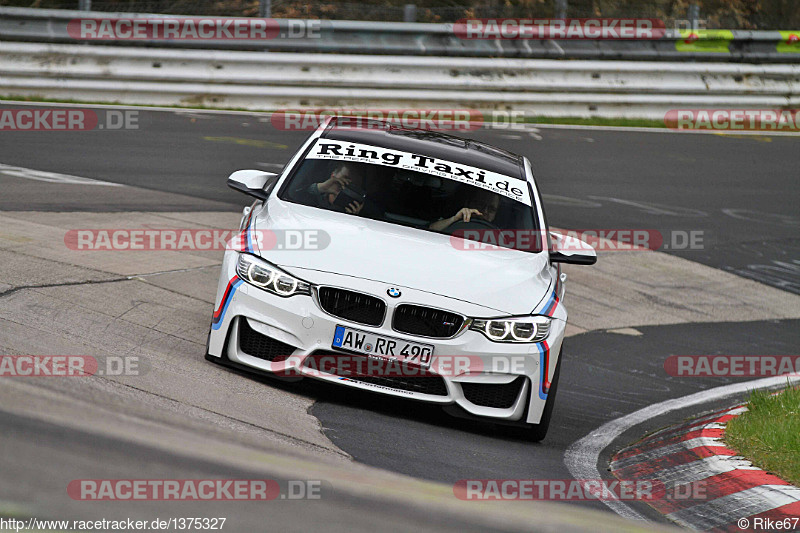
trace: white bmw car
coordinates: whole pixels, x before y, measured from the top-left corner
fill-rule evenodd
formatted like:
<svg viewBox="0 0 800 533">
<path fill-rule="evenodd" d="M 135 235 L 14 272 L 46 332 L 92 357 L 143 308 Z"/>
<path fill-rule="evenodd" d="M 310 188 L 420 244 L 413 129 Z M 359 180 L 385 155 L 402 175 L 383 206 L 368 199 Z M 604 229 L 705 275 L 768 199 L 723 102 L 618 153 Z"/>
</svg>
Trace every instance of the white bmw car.
<svg viewBox="0 0 800 533">
<path fill-rule="evenodd" d="M 547 431 L 556 393 L 567 314 L 563 302 L 565 277 L 558 263 L 594 264 L 595 250 L 579 240 L 550 233 L 529 160 L 489 145 L 436 132 L 411 130 L 376 121 L 354 126 L 332 117 L 310 136 L 279 175 L 255 170 L 236 171 L 227 184 L 257 199 L 243 213 L 239 243 L 225 251 L 205 357 L 211 361 L 284 378 L 312 377 L 345 386 L 441 405 L 452 414 L 525 427 L 531 440 L 542 440 Z"/>
</svg>

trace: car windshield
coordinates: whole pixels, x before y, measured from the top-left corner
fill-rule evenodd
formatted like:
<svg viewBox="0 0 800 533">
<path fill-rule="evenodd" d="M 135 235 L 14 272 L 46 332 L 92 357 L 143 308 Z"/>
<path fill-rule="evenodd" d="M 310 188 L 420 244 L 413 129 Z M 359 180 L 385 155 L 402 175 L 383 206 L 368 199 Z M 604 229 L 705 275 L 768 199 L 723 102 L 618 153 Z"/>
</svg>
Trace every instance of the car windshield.
<svg viewBox="0 0 800 533">
<path fill-rule="evenodd" d="M 542 250 L 529 188 L 525 182 L 519 179 L 420 155 L 394 151 L 385 148 L 321 139 L 309 152 L 282 189 L 281 199 L 313 207 L 341 212 L 423 230 L 447 234 L 464 239 L 526 251 L 538 252 Z"/>
</svg>

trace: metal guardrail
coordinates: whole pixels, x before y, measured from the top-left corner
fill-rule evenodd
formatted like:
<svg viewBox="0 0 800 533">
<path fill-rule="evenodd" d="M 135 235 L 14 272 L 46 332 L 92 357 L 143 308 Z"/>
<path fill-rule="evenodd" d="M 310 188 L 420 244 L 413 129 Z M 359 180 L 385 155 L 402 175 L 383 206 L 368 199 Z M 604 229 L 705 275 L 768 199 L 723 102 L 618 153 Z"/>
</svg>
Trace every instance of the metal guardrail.
<svg viewBox="0 0 800 533">
<path fill-rule="evenodd" d="M 345 21 L 318 21 L 319 31 L 313 35 L 288 37 L 289 29 L 310 22 L 275 18 L 283 36 L 267 40 L 189 41 L 140 41 L 112 42 L 92 41 L 93 45 L 106 44 L 121 46 L 156 46 L 168 48 L 194 48 L 296 52 L 315 52 L 382 55 L 424 55 L 458 57 L 495 57 L 518 58 L 666 61 L 696 61 L 766 63 L 800 63 L 800 43 L 793 44 L 788 34 L 776 31 L 710 31 L 707 35 L 701 31 L 696 41 L 687 41 L 686 35 L 671 29 L 660 39 L 632 41 L 626 40 L 464 40 L 456 35 L 451 24 L 396 23 Z M 81 42 L 71 37 L 67 31 L 69 21 L 82 18 L 136 18 L 171 17 L 167 15 L 132 14 L 0 7 L 0 40 L 75 44 Z"/>
<path fill-rule="evenodd" d="M 571 61 L 495 58 L 457 58 L 328 54 L 321 62 L 318 54 L 289 53 L 273 54 L 246 51 L 192 50 L 29 43 L 3 43 L 0 47 L 0 94 L 99 102 L 156 105 L 182 105 L 269 110 L 311 108 L 374 108 L 401 107 L 431 109 L 515 110 L 537 115 L 663 118 L 669 109 L 716 108 L 800 108 L 800 65 L 773 65 L 604 61 Z"/>
</svg>

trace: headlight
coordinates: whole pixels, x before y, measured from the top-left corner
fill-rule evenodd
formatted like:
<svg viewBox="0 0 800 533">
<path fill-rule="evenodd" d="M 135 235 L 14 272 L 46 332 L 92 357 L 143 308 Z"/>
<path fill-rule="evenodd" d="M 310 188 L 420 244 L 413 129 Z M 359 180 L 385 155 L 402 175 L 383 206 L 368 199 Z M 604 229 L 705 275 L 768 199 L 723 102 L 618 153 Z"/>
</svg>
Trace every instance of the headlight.
<svg viewBox="0 0 800 533">
<path fill-rule="evenodd" d="M 552 319 L 544 316 L 528 316 L 530 317 L 487 319 L 473 319 L 469 329 L 479 331 L 492 341 L 499 342 L 524 343 L 539 343 L 548 336 Z"/>
<path fill-rule="evenodd" d="M 255 286 L 282 297 L 288 297 L 299 294 L 310 295 L 310 284 L 286 273 L 265 261 L 255 256 L 247 254 L 239 254 L 236 270 L 238 276 L 245 281 Z"/>
</svg>

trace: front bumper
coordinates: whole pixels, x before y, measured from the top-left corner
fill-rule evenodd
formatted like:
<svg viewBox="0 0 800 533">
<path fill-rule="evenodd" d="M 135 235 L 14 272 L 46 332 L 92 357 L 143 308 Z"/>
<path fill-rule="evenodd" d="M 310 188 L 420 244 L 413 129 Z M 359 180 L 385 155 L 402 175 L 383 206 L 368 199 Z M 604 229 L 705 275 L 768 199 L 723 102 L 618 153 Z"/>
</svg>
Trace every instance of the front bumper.
<svg viewBox="0 0 800 533">
<path fill-rule="evenodd" d="M 537 424 L 540 420 L 547 396 L 549 382 L 553 377 L 564 334 L 565 322 L 555 318 L 546 341 L 536 344 L 493 343 L 478 331 L 465 330 L 450 339 L 433 339 L 400 333 L 391 329 L 391 320 L 395 305 L 403 301 L 387 301 L 387 313 L 382 325 L 374 327 L 349 322 L 324 312 L 314 298 L 304 295 L 282 298 L 238 280 L 234 269 L 236 254 L 228 253 L 223 264 L 208 352 L 211 357 L 226 357 L 234 364 L 281 376 L 303 376 L 379 393 L 460 408 L 469 415 L 513 423 Z M 435 345 L 431 369 L 446 370 L 433 376 L 413 378 L 419 380 L 441 380 L 436 387 L 408 386 L 409 379 L 367 379 L 324 372 L 309 358 L 312 354 L 332 351 L 331 344 L 337 324 L 398 339 Z M 245 335 L 257 334 L 273 340 L 287 352 L 265 357 L 243 351 L 241 336 L 246 319 Z M 351 289 L 379 296 L 385 289 L 385 283 L 358 280 L 357 287 L 352 286 L 352 278 L 343 278 L 341 287 L 349 280 Z M 424 294 L 414 294 L 413 289 L 403 288 L 403 294 L 419 302 Z M 502 395 L 502 403 L 495 399 Z"/>
</svg>

